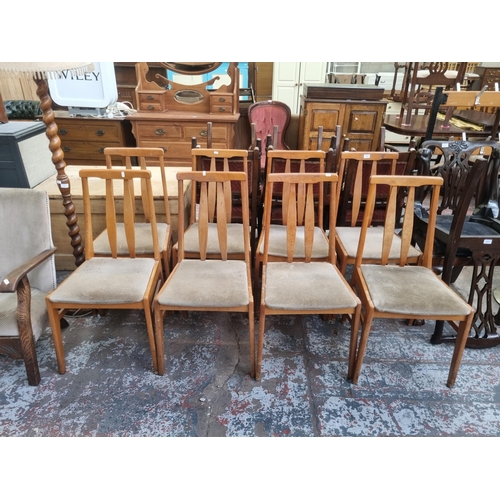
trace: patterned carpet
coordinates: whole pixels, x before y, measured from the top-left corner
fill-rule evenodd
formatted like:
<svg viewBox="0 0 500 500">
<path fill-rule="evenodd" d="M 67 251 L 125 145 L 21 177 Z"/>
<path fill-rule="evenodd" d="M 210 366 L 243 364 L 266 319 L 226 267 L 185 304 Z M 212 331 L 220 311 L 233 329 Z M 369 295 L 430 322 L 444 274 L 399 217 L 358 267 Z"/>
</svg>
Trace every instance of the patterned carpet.
<svg viewBox="0 0 500 500">
<path fill-rule="evenodd" d="M 453 346 L 449 344 L 432 345 L 428 342 L 434 325 L 408 327 L 403 322 L 375 321 L 358 386 L 346 381 L 349 329 L 337 320 L 325 321 L 315 316 L 274 317 L 267 320 L 262 380 L 258 382 L 249 377 L 249 348 L 246 318 L 241 314 L 211 313 L 190 313 L 188 318 L 176 313 L 165 319 L 166 374 L 161 377 L 154 374 L 143 316 L 138 312 L 110 312 L 106 315 L 69 318 L 70 325 L 64 332 L 67 374 L 59 375 L 49 328 L 37 344 L 42 381 L 38 387 L 28 387 L 23 363 L 0 355 L 0 436 L 402 436 L 500 436 L 500 348 L 477 350 L 466 349 L 455 387 L 448 390 L 446 382 Z"/>
</svg>

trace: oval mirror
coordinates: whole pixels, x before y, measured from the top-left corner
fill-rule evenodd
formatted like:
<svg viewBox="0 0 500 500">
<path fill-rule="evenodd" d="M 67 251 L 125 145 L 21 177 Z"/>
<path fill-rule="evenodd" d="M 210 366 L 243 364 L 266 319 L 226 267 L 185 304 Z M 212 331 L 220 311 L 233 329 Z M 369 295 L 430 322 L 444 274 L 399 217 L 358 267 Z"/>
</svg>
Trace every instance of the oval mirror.
<svg viewBox="0 0 500 500">
<path fill-rule="evenodd" d="M 204 100 L 204 96 L 201 92 L 194 90 L 180 90 L 174 93 L 174 99 L 178 102 L 188 104 L 195 104 L 200 102 Z"/>
<path fill-rule="evenodd" d="M 218 68 L 222 63 L 220 62 L 163 62 L 161 64 L 170 70 L 178 73 L 185 74 L 202 74 L 211 72 Z"/>
</svg>

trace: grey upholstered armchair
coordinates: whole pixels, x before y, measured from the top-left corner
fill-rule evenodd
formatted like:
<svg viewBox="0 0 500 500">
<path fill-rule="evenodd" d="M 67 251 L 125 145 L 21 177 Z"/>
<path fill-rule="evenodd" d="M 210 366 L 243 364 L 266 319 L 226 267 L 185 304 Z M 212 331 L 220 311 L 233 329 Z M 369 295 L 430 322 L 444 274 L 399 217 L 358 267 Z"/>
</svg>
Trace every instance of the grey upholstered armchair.
<svg viewBox="0 0 500 500">
<path fill-rule="evenodd" d="M 0 352 L 17 359 L 24 359 L 29 385 L 39 385 L 40 376 L 35 346 L 35 342 L 48 324 L 48 318 L 45 300 L 46 294 L 54 289 L 56 285 L 54 254 L 56 250 L 53 245 L 50 221 L 49 200 L 46 192 L 19 188 L 0 188 Z"/>
</svg>

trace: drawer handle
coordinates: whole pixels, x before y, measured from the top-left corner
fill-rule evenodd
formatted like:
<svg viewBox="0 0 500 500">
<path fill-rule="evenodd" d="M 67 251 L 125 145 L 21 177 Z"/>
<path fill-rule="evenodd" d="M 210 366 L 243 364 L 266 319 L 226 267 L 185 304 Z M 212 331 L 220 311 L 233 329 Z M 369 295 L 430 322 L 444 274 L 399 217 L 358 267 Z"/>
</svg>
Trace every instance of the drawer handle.
<svg viewBox="0 0 500 500">
<path fill-rule="evenodd" d="M 102 130 L 96 130 L 95 135 L 100 136 L 106 135 L 104 134 L 106 133 Z"/>
<path fill-rule="evenodd" d="M 58 133 L 60 134 L 58 135 L 66 135 L 68 133 L 67 129 L 59 129 Z"/>
<path fill-rule="evenodd" d="M 71 150 L 71 148 L 67 146 L 65 146 L 61 148 L 63 151 L 64 152 L 70 152 Z"/>
<path fill-rule="evenodd" d="M 200 132 L 200 136 L 205 137 L 209 134 L 208 133 L 207 130 L 201 130 Z"/>
<path fill-rule="evenodd" d="M 152 95 L 148 95 L 147 98 L 147 100 L 154 100 L 154 97 Z"/>
<path fill-rule="evenodd" d="M 220 112 L 225 112 L 226 108 L 224 107 L 219 107 L 218 110 Z"/>
<path fill-rule="evenodd" d="M 219 97 L 219 102 L 225 102 L 226 100 L 227 99 L 223 97 Z"/>
<path fill-rule="evenodd" d="M 160 148 L 165 152 L 167 151 L 167 148 L 163 147 Z"/>
<path fill-rule="evenodd" d="M 147 106 L 147 109 L 152 110 L 154 110 L 154 105 L 151 105 L 151 104 Z"/>
<path fill-rule="evenodd" d="M 157 135 L 163 135 L 165 134 L 165 130 L 160 128 L 158 129 L 156 129 L 154 133 Z"/>
<path fill-rule="evenodd" d="M 102 147 L 98 149 L 99 154 L 100 153 L 104 153 L 104 147 Z"/>
</svg>

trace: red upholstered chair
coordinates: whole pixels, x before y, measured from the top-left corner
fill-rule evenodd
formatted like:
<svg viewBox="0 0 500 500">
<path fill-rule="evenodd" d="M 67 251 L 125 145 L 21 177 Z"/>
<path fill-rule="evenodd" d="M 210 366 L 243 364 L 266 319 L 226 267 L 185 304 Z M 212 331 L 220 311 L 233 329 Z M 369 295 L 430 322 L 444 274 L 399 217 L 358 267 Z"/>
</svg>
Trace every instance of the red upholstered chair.
<svg viewBox="0 0 500 500">
<path fill-rule="evenodd" d="M 287 150 L 291 148 L 285 142 L 286 133 L 290 122 L 291 114 L 290 108 L 284 103 L 277 101 L 263 101 L 252 104 L 248 109 L 248 116 L 250 124 L 255 124 L 255 129 L 252 126 L 252 149 L 256 146 L 255 141 L 260 138 L 263 145 L 266 144 L 266 139 L 268 135 L 272 136 L 272 148 L 278 150 Z M 264 151 L 261 157 L 261 169 L 265 170 L 266 159 Z M 256 133 L 253 137 L 253 129 Z"/>
</svg>

